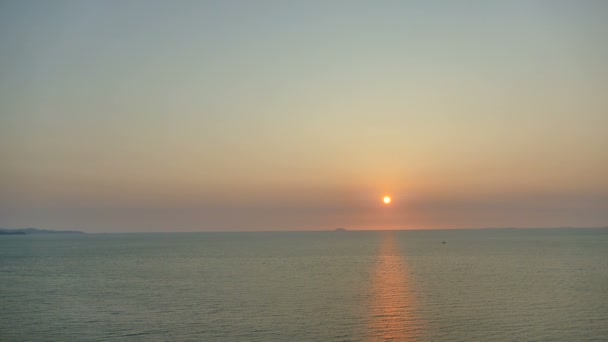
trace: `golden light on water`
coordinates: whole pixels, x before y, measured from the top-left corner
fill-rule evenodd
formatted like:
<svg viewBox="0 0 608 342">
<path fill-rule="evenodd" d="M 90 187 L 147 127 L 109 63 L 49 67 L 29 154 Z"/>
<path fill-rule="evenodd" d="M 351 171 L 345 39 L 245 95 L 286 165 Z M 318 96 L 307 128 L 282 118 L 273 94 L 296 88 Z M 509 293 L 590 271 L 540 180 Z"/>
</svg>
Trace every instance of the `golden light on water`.
<svg viewBox="0 0 608 342">
<path fill-rule="evenodd" d="M 385 232 L 382 237 L 378 259 L 374 272 L 371 301 L 369 309 L 370 319 L 368 327 L 368 341 L 416 341 L 421 340 L 424 334 L 425 326 L 424 321 L 415 314 L 417 305 L 409 272 L 406 261 L 399 249 L 396 232 Z"/>
<path fill-rule="evenodd" d="M 384 196 L 383 201 L 386 204 L 390 204 L 392 200 L 390 196 Z"/>
</svg>

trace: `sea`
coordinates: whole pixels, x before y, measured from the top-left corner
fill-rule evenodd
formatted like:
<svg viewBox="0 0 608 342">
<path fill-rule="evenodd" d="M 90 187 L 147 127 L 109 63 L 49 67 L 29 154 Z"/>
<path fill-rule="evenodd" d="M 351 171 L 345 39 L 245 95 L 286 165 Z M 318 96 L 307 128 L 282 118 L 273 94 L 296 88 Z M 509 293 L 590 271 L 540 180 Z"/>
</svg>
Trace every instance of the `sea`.
<svg viewBox="0 0 608 342">
<path fill-rule="evenodd" d="M 608 341 L 608 229 L 482 229 L 477 230 L 274 232 L 42 235 L 0 236 L 0 341 L 438 341 Z"/>
</svg>

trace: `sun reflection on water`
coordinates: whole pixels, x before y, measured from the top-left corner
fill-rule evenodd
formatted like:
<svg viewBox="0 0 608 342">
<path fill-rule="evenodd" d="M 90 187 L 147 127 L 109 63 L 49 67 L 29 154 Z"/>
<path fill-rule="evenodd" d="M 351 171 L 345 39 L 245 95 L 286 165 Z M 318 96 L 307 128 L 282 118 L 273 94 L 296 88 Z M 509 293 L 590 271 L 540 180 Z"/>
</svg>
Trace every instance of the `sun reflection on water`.
<svg viewBox="0 0 608 342">
<path fill-rule="evenodd" d="M 422 321 L 415 316 L 415 300 L 405 260 L 398 250 L 396 232 L 384 232 L 382 239 L 378 259 L 374 272 L 370 310 L 369 336 L 368 341 L 416 341 L 420 339 L 423 328 Z"/>
</svg>

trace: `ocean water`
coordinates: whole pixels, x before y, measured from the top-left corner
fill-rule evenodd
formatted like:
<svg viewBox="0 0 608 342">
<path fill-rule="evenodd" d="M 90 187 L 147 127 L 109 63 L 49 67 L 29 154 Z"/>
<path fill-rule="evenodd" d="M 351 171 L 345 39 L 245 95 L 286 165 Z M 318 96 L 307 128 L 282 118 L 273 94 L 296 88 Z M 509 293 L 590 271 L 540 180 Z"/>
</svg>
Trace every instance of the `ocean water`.
<svg viewBox="0 0 608 342">
<path fill-rule="evenodd" d="M 538 229 L 534 230 L 468 230 L 446 231 L 241 233 L 121 234 L 0 236 L 0 341 L 128 340 L 133 341 L 608 341 L 608 229 Z"/>
</svg>

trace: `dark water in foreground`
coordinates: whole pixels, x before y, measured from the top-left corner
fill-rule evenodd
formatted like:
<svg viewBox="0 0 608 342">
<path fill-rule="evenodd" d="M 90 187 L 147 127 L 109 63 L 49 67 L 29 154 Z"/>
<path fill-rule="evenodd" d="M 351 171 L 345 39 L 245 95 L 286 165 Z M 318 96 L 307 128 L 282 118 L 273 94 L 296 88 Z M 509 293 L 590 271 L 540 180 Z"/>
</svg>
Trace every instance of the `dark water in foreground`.
<svg viewBox="0 0 608 342">
<path fill-rule="evenodd" d="M 254 233 L 146 234 L 121 234 L 70 236 L 0 236 L 0 341 L 69 340 L 332 341 L 608 341 L 608 230 L 553 230 L 485 230 L 374 232 Z"/>
</svg>

